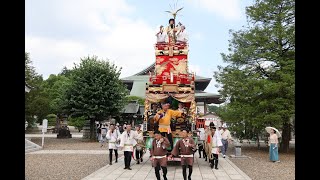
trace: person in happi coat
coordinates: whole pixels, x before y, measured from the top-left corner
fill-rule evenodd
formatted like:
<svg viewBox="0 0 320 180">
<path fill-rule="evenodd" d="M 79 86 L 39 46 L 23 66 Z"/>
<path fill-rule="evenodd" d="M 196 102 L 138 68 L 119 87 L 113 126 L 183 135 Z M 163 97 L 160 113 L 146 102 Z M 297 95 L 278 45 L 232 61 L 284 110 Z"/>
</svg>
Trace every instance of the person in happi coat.
<svg viewBox="0 0 320 180">
<path fill-rule="evenodd" d="M 216 128 L 217 127 L 213 126 L 211 127 L 210 127 L 212 139 L 211 140 L 211 144 L 210 142 L 211 148 L 210 146 L 212 155 L 211 153 L 212 158 L 209 158 L 211 168 L 215 167 L 215 169 L 218 169 L 218 156 L 221 151 L 221 149 L 223 145 L 221 141 L 221 139 L 216 132 L 217 132 Z"/>
<path fill-rule="evenodd" d="M 168 40 L 167 34 L 168 33 L 164 32 L 164 28 L 162 24 L 161 26 L 160 24 L 159 29 L 156 33 L 155 36 L 156 34 L 157 39 L 157 43 L 166 43 Z"/>
<path fill-rule="evenodd" d="M 159 126 L 158 130 L 160 131 L 163 137 L 167 137 L 169 141 L 171 146 L 171 151 L 173 148 L 173 141 L 170 124 L 171 122 L 172 117 L 184 117 L 187 115 L 181 111 L 169 109 L 170 105 L 168 102 L 164 102 L 163 104 L 162 102 L 162 110 L 158 111 L 156 115 L 154 117 L 154 121 L 159 123 L 158 127 Z"/>
<path fill-rule="evenodd" d="M 126 130 L 122 133 L 120 139 L 120 143 L 119 147 L 124 150 L 124 157 L 125 167 L 124 169 L 132 170 L 130 167 L 131 160 L 133 151 L 133 147 L 137 144 L 137 140 L 143 140 L 143 137 L 139 136 L 139 135 L 136 131 L 132 131 L 131 128 L 131 124 L 127 124 L 126 126 Z"/>
<path fill-rule="evenodd" d="M 212 147 L 211 142 L 212 142 L 211 139 L 212 135 L 211 135 L 212 133 L 210 129 L 210 125 L 212 127 L 213 122 L 211 125 L 211 123 L 208 125 L 206 125 L 205 132 L 204 147 L 205 157 L 205 161 L 207 161 L 208 160 L 208 156 L 209 156 L 209 161 L 210 163 L 210 158 L 212 158 L 211 155 L 211 145 Z"/>
<path fill-rule="evenodd" d="M 205 158 L 204 144 L 205 138 L 205 129 L 203 128 L 198 128 L 198 134 L 197 132 L 198 136 L 198 144 L 199 158 L 201 158 L 201 152 L 203 155 L 202 157 Z"/>
<path fill-rule="evenodd" d="M 170 44 L 174 44 L 176 42 L 175 35 L 178 30 L 179 29 L 175 27 L 175 21 L 172 17 L 170 20 L 169 18 L 169 25 L 165 28 L 165 32 L 166 32 L 168 37 L 168 41 Z"/>
<path fill-rule="evenodd" d="M 172 154 L 168 157 L 172 158 L 172 156 L 180 156 L 181 158 L 182 173 L 183 175 L 184 180 L 187 180 L 187 175 L 186 170 L 188 166 L 188 170 L 189 168 L 188 180 L 191 180 L 191 177 L 193 169 L 194 156 L 194 152 L 196 148 L 196 144 L 192 138 L 188 136 L 189 131 L 190 130 L 186 129 L 181 132 L 182 137 L 183 138 L 178 141 L 177 142 L 171 153 Z"/>
<path fill-rule="evenodd" d="M 157 178 L 157 180 L 160 180 L 160 168 L 161 168 L 163 172 L 163 176 L 164 180 L 167 180 L 166 173 L 167 175 L 167 149 L 170 145 L 170 144 L 169 140 L 161 135 L 160 131 L 156 130 L 155 132 L 154 130 L 154 139 L 152 142 L 152 147 L 150 151 L 151 157 L 150 159 L 152 163 L 152 167 L 156 168 L 155 169 L 155 174 Z"/>
<path fill-rule="evenodd" d="M 143 139 L 141 140 L 137 140 L 137 144 L 135 148 L 135 151 L 137 164 L 140 164 L 140 162 L 143 162 L 143 152 L 145 145 L 143 138 L 143 131 L 141 129 L 141 125 L 139 124 L 137 125 L 136 126 L 136 131 L 140 137 L 139 139 Z"/>
<path fill-rule="evenodd" d="M 179 29 L 176 35 L 177 39 L 177 43 L 187 43 L 188 41 L 188 34 L 185 29 L 185 27 L 183 24 L 180 29 L 180 31 Z"/>
<path fill-rule="evenodd" d="M 106 139 L 107 138 L 109 142 L 108 141 L 109 151 L 109 161 L 111 166 L 112 164 L 112 155 L 113 151 L 114 151 L 116 159 L 116 164 L 118 161 L 118 142 L 120 141 L 120 137 L 121 135 L 118 129 L 115 128 L 114 124 L 110 124 L 109 130 L 108 131 L 106 135 Z"/>
</svg>

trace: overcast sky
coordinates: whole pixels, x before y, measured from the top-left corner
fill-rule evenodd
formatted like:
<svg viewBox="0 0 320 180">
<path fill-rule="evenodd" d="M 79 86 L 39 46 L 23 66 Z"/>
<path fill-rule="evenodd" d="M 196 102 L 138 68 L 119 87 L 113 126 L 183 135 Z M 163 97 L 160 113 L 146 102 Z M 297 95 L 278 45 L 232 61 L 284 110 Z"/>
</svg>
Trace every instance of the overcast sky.
<svg viewBox="0 0 320 180">
<path fill-rule="evenodd" d="M 178 7 L 184 7 L 176 19 L 186 26 L 186 30 L 189 34 L 189 69 L 199 75 L 211 78 L 218 65 L 224 65 L 220 53 L 227 52 L 228 40 L 230 40 L 229 29 L 239 30 L 246 24 L 245 7 L 252 4 L 254 0 L 181 0 L 177 1 L 169 0 L 59 0 L 27 0 L 26 5 L 25 46 L 38 73 L 43 75 L 45 79 L 51 74 L 58 74 L 64 66 L 71 68 L 74 63 L 79 63 L 82 57 L 95 55 L 103 59 L 109 59 L 122 69 L 121 77 L 126 77 L 137 73 L 155 62 L 154 50 L 155 34 L 158 25 L 167 25 L 170 15 L 164 11 L 171 10 L 170 5 L 173 6 L 177 2 Z M 218 89 L 213 85 L 217 84 L 213 79 L 205 91 L 217 94 Z"/>
</svg>

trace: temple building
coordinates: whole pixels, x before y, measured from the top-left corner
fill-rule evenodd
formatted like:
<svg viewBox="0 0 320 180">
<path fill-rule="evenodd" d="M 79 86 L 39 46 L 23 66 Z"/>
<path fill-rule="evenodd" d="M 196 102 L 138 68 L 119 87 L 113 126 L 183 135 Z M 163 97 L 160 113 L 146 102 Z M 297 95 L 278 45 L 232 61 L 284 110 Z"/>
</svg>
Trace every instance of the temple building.
<svg viewBox="0 0 320 180">
<path fill-rule="evenodd" d="M 195 76 L 195 100 L 197 104 L 197 108 L 198 114 L 207 114 L 207 105 L 212 103 L 216 104 L 220 104 L 224 102 L 225 101 L 221 100 L 221 95 L 207 92 L 205 92 L 205 90 L 209 84 L 212 78 L 208 78 L 200 76 Z M 146 83 L 150 82 L 149 81 L 150 74 L 153 74 L 155 67 L 155 63 L 154 63 L 148 67 L 140 72 L 137 73 L 131 76 L 127 77 L 121 79 L 122 81 L 127 87 L 130 92 L 130 96 L 137 96 L 143 98 L 145 98 L 146 87 Z"/>
</svg>

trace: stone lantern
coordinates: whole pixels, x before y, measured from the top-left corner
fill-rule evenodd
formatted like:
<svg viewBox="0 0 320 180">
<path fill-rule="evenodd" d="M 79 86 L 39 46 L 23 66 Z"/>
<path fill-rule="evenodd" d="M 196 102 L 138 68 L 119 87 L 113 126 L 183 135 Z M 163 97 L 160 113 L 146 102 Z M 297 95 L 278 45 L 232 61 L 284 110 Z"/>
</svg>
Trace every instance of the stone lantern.
<svg viewBox="0 0 320 180">
<path fill-rule="evenodd" d="M 66 115 L 62 115 L 62 119 L 60 121 L 60 126 L 58 130 L 57 138 L 72 138 L 72 134 L 70 132 L 69 128 L 67 126 L 67 120 L 68 116 Z"/>
</svg>

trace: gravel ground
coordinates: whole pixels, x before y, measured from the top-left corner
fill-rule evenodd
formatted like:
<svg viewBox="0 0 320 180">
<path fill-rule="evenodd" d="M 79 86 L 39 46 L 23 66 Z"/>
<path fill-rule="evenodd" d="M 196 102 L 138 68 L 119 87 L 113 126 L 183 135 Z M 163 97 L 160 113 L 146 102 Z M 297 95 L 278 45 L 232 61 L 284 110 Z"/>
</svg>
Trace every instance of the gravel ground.
<svg viewBox="0 0 320 180">
<path fill-rule="evenodd" d="M 279 157 L 280 163 L 274 163 L 269 161 L 269 152 L 268 147 L 262 147 L 259 150 L 256 145 L 243 145 L 241 149 L 241 154 L 251 157 L 251 158 L 240 159 L 232 158 L 229 159 L 251 178 L 254 180 L 295 180 L 295 152 L 294 148 L 291 148 L 289 153 L 285 154 L 283 153 L 279 153 Z M 234 154 L 234 147 L 230 146 L 228 149 L 227 155 Z"/>
<path fill-rule="evenodd" d="M 100 150 L 107 149 L 107 146 L 100 147 L 100 143 L 98 142 L 89 142 L 81 138 L 77 138 L 61 139 L 47 137 L 45 138 L 44 139 L 44 149 L 47 150 Z M 41 146 L 42 140 L 42 138 L 35 137 L 37 138 L 31 138 L 31 141 Z"/>
<path fill-rule="evenodd" d="M 103 155 L 103 154 L 96 155 L 88 154 L 25 154 L 25 174 L 26 180 L 79 180 L 87 176 L 106 165 L 109 163 L 107 154 Z M 45 138 L 44 143 L 44 150 L 100 150 L 107 149 L 107 145 L 101 148 L 99 142 L 90 142 L 86 141 L 81 138 L 62 139 L 52 138 Z M 31 141 L 40 145 L 41 145 L 42 138 L 31 138 Z M 119 154 L 119 158 L 124 155 Z M 112 158 L 115 160 L 115 157 Z"/>
<path fill-rule="evenodd" d="M 108 164 L 108 160 L 107 155 L 74 155 L 52 154 L 25 154 L 25 179 L 28 180 L 79 180 L 89 175 L 99 169 Z"/>
</svg>

